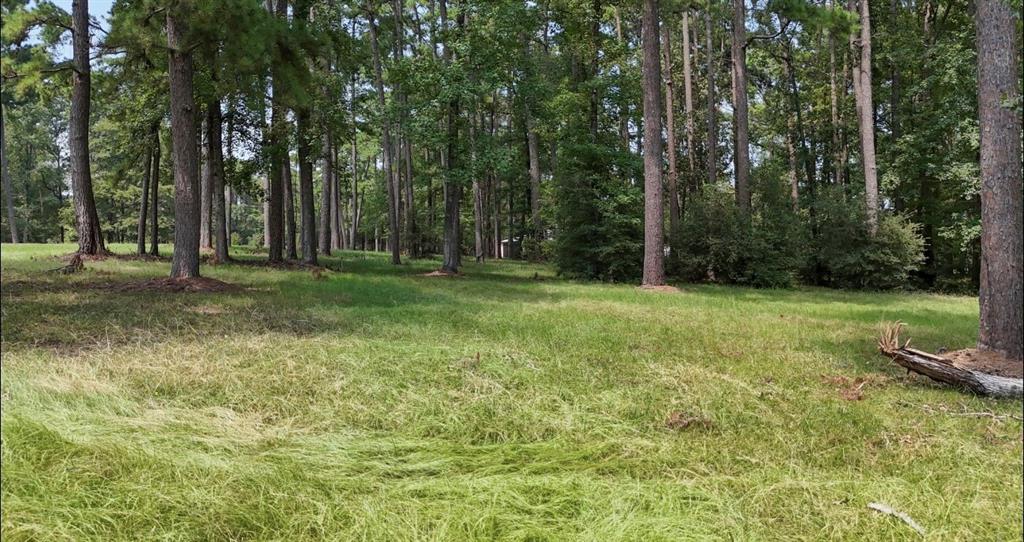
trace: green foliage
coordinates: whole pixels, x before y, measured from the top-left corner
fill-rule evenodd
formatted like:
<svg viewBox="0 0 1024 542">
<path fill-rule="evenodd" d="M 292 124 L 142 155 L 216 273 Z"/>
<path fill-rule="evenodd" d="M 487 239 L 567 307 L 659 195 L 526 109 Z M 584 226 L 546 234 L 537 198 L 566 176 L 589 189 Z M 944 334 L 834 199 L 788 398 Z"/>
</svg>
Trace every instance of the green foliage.
<svg viewBox="0 0 1024 542">
<path fill-rule="evenodd" d="M 737 209 L 732 192 L 713 187 L 709 187 L 690 201 L 682 224 L 679 239 L 672 245 L 676 247 L 671 271 L 683 279 L 691 281 L 712 281 L 772 288 L 783 288 L 795 285 L 799 271 L 804 263 L 806 240 L 804 217 L 793 211 L 791 202 L 787 200 L 781 186 L 776 183 L 763 183 L 769 185 L 763 187 L 754 203 L 751 217 L 746 217 Z"/>
<path fill-rule="evenodd" d="M 866 226 L 864 210 L 861 204 L 847 200 L 839 191 L 831 191 L 818 199 L 817 234 L 813 242 L 814 260 L 822 282 L 833 287 L 879 290 L 908 287 L 910 275 L 918 270 L 923 260 L 923 242 L 918 226 L 901 216 L 885 213 L 881 214 L 877 234 L 871 237 Z"/>
<path fill-rule="evenodd" d="M 559 170 L 556 177 L 557 229 L 553 259 L 559 273 L 569 277 L 613 281 L 632 281 L 639 278 L 642 270 L 643 228 L 641 211 L 643 207 L 643 195 L 640 189 L 627 181 L 638 175 L 641 166 L 638 157 L 602 146 L 588 143 L 569 143 L 560 147 Z"/>
</svg>

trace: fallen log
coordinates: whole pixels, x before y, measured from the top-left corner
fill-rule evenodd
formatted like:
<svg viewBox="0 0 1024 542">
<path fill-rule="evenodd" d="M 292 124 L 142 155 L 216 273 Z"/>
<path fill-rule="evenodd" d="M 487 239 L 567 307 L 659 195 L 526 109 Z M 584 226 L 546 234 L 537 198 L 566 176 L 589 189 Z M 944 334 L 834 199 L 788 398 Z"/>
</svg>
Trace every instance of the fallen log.
<svg viewBox="0 0 1024 542">
<path fill-rule="evenodd" d="M 936 381 L 952 385 L 985 396 L 1004 398 L 1024 398 L 1024 379 L 1005 377 L 954 365 L 951 361 L 945 358 L 909 347 L 909 339 L 904 346 L 899 346 L 899 331 L 903 324 L 898 322 L 885 329 L 879 342 L 880 351 L 891 358 L 894 362 L 910 371 L 926 376 Z"/>
</svg>

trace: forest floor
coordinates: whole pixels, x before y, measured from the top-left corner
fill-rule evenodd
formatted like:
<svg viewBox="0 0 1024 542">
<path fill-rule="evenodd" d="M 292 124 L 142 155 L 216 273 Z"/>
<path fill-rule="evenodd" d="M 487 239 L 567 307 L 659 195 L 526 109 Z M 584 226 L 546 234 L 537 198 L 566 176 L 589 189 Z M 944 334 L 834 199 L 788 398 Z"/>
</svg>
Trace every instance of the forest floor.
<svg viewBox="0 0 1024 542">
<path fill-rule="evenodd" d="M 707 285 L 683 285 L 680 292 L 645 292 L 633 286 L 560 281 L 548 267 L 510 262 L 468 264 L 459 278 L 422 276 L 438 265 L 429 259 L 393 268 L 382 254 L 344 253 L 322 262 L 334 271 L 204 265 L 203 274 L 239 287 L 213 292 L 171 292 L 129 287 L 167 274 L 169 262 L 119 259 L 85 262 L 85 271 L 71 275 L 48 273 L 73 246 L 2 246 L 2 536 L 4 540 L 268 539 L 403 540 L 626 540 L 911 539 L 918 535 L 900 519 L 867 508 L 879 502 L 912 517 L 933 540 L 1009 540 L 1022 538 L 1022 402 L 982 399 L 909 375 L 875 352 L 880 322 L 903 319 L 915 347 L 931 350 L 972 346 L 977 334 L 977 299 L 917 293 L 865 293 L 810 289 L 770 291 Z"/>
</svg>

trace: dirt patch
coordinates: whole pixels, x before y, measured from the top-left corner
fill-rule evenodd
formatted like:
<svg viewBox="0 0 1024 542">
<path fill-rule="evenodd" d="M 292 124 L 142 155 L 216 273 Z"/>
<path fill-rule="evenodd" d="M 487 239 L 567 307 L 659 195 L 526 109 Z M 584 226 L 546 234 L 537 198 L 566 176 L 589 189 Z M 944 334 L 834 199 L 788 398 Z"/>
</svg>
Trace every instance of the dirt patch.
<svg viewBox="0 0 1024 542">
<path fill-rule="evenodd" d="M 180 293 L 184 292 L 195 293 L 220 293 L 241 291 L 240 287 L 214 279 L 205 277 L 198 277 L 194 278 L 155 278 L 140 282 L 122 283 L 112 287 L 115 291 L 124 292 L 161 292 Z"/>
<path fill-rule="evenodd" d="M 637 287 L 638 290 L 645 291 L 649 291 L 667 293 L 681 293 L 682 290 L 674 286 L 668 285 L 642 285 Z"/>
<path fill-rule="evenodd" d="M 673 430 L 696 429 L 711 429 L 714 425 L 711 420 L 703 416 L 690 414 L 679 411 L 674 411 L 670 413 L 665 422 L 666 427 Z"/>
<path fill-rule="evenodd" d="M 204 315 L 217 315 L 224 314 L 225 310 L 220 307 L 209 305 L 202 305 L 200 306 L 192 307 L 186 310 L 194 313 Z"/>
<path fill-rule="evenodd" d="M 1010 378 L 1024 378 L 1024 363 L 1012 360 L 998 353 L 987 351 L 980 351 L 976 349 L 964 349 L 942 354 L 942 356 L 951 361 L 955 366 L 967 369 Z"/>
<path fill-rule="evenodd" d="M 464 276 L 460 273 L 454 273 L 440 269 L 430 272 L 421 274 L 420 276 L 429 277 L 461 277 Z"/>
</svg>

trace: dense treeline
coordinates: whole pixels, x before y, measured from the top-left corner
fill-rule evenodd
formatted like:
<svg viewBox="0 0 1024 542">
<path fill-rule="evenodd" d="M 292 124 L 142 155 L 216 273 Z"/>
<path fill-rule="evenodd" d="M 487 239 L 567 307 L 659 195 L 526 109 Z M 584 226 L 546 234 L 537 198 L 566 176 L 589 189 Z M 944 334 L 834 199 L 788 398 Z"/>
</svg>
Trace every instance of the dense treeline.
<svg viewBox="0 0 1024 542">
<path fill-rule="evenodd" d="M 660 284 L 668 277 L 773 286 L 805 283 L 858 288 L 924 288 L 945 291 L 977 291 L 982 274 L 984 141 L 979 126 L 979 46 L 988 23 L 1009 50 L 995 74 L 1004 86 L 999 94 L 1020 154 L 1019 16 L 1011 6 L 990 10 L 955 0 L 754 1 L 472 0 L 253 0 L 195 1 L 117 0 L 106 22 L 88 18 L 86 0 L 70 5 L 10 0 L 3 2 L 4 236 L 32 242 L 77 239 L 83 253 L 103 251 L 105 242 L 137 242 L 139 251 L 157 252 L 157 241 L 175 241 L 175 274 L 197 275 L 199 249 L 210 249 L 216 261 L 227 260 L 229 243 L 267 248 L 270 260 L 297 259 L 316 264 L 317 255 L 340 249 L 388 250 L 396 264 L 403 258 L 441 254 L 445 271 L 458 272 L 464 253 L 478 260 L 507 257 L 551 260 L 566 276 Z M 1020 197 L 1009 210 L 1008 234 L 1019 233 Z M 1019 196 L 1020 170 L 1010 166 L 1009 188 Z M 71 43 L 71 58 L 61 58 L 61 43 Z"/>
</svg>

